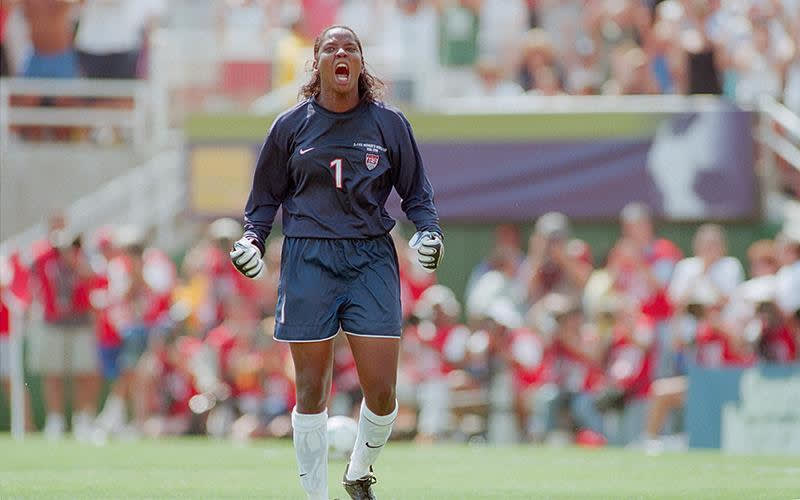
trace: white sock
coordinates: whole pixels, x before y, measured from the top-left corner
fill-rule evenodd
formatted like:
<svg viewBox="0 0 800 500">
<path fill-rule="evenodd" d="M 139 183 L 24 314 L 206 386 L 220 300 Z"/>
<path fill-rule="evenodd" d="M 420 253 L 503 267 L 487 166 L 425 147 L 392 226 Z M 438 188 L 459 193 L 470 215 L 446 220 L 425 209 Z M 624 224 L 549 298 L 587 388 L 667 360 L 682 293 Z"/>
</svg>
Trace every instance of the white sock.
<svg viewBox="0 0 800 500">
<path fill-rule="evenodd" d="M 48 413 L 46 417 L 44 432 L 48 439 L 59 439 L 62 437 L 65 427 L 65 422 L 64 415 L 60 413 Z"/>
<path fill-rule="evenodd" d="M 78 411 L 73 414 L 72 418 L 72 422 L 73 430 L 77 427 L 85 428 L 91 425 L 93 421 L 93 417 L 91 413 L 87 411 Z"/>
<path fill-rule="evenodd" d="M 297 412 L 295 407 L 292 412 L 293 439 L 300 476 L 300 481 L 309 498 L 313 500 L 321 499 L 328 500 L 327 468 L 328 454 L 327 431 L 327 410 L 317 414 L 302 414 Z"/>
<path fill-rule="evenodd" d="M 78 411 L 72 415 L 72 432 L 76 439 L 80 441 L 88 440 L 91 434 L 93 418 L 91 413 L 87 411 Z"/>
<path fill-rule="evenodd" d="M 381 450 L 388 440 L 392 430 L 392 426 L 397 416 L 398 410 L 397 401 L 394 409 L 390 414 L 381 416 L 374 413 L 366 406 L 365 400 L 362 400 L 356 443 L 350 459 L 350 463 L 347 472 L 347 480 L 354 480 L 363 477 L 369 473 L 369 467 L 374 464 Z"/>
<path fill-rule="evenodd" d="M 114 394 L 108 395 L 108 397 L 100 414 L 97 419 L 100 427 L 109 432 L 117 432 L 123 427 L 127 419 L 127 412 L 125 400 Z"/>
</svg>

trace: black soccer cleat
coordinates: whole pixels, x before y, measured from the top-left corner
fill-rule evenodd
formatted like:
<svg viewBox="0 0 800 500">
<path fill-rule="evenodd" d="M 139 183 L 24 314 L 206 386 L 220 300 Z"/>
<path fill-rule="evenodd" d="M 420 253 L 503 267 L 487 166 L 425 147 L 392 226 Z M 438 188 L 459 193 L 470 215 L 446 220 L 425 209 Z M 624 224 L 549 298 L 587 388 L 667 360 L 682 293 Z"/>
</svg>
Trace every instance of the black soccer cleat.
<svg viewBox="0 0 800 500">
<path fill-rule="evenodd" d="M 352 500 L 377 500 L 371 486 L 377 482 L 375 475 L 374 477 L 372 466 L 370 466 L 370 471 L 367 475 L 355 480 L 347 480 L 347 471 L 349 468 L 349 462 L 348 464 L 343 477 L 342 484 Z"/>
</svg>

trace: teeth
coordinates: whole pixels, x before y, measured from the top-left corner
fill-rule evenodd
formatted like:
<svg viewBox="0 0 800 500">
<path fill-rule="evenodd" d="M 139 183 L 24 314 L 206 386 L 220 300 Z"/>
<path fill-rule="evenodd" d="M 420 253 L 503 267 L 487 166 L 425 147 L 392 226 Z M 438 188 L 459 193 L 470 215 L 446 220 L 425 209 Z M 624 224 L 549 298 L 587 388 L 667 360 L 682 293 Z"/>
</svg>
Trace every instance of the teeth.
<svg viewBox="0 0 800 500">
<path fill-rule="evenodd" d="M 335 76 L 338 81 L 343 82 L 347 82 L 349 78 L 349 69 L 345 63 L 340 63 L 335 66 L 335 71 L 342 69 L 343 69 L 347 72 L 343 74 L 339 73 L 338 72 Z"/>
</svg>

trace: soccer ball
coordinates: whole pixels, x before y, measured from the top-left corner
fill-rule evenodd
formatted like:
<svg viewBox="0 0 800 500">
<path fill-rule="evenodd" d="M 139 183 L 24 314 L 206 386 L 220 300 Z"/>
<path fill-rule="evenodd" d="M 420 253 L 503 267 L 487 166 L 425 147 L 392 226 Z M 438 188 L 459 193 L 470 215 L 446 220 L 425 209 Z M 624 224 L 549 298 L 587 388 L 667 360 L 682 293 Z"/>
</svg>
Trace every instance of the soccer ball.
<svg viewBox="0 0 800 500">
<path fill-rule="evenodd" d="M 346 460 L 350 455 L 354 447 L 357 435 L 358 425 L 354 419 L 346 416 L 333 416 L 328 419 L 327 426 L 327 434 L 329 450 L 329 457 L 336 460 Z"/>
</svg>

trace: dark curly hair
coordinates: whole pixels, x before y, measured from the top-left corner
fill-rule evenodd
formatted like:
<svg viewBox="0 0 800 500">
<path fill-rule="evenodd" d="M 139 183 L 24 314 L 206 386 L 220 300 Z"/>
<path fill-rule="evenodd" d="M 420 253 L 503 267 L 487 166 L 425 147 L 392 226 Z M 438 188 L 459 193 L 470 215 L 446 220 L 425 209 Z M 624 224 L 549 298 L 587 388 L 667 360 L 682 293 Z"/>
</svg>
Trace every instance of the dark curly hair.
<svg viewBox="0 0 800 500">
<path fill-rule="evenodd" d="M 353 29 L 347 26 L 341 25 L 333 25 L 326 28 L 315 38 L 313 50 L 315 62 L 317 60 L 321 42 L 327 33 L 334 29 L 343 29 L 349 31 L 353 36 L 358 46 L 362 59 L 362 71 L 359 75 L 358 80 L 358 90 L 360 99 L 375 102 L 380 100 L 383 96 L 385 86 L 382 80 L 371 74 L 368 70 L 364 58 L 362 45 L 360 39 Z M 321 89 L 321 83 L 319 72 L 315 71 L 309 81 L 300 88 L 299 95 L 300 98 L 309 98 L 318 95 Z"/>
</svg>

